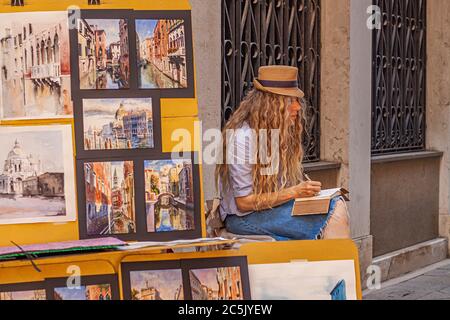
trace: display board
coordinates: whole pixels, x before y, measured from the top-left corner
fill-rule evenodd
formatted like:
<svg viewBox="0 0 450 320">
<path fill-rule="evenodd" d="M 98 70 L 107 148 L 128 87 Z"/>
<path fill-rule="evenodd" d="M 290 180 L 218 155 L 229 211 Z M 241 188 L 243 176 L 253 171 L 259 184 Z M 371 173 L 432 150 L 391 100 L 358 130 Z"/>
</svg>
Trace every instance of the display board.
<svg viewBox="0 0 450 320">
<path fill-rule="evenodd" d="M 0 246 L 9 246 L 13 242 L 20 245 L 113 236 L 129 241 L 191 239 L 205 235 L 201 186 L 201 168 L 194 160 L 200 149 L 193 137 L 199 137 L 196 125 L 198 110 L 195 92 L 195 71 L 190 6 L 188 0 L 162 1 L 102 1 L 101 5 L 88 5 L 87 0 L 72 1 L 30 0 L 20 7 L 13 7 L 7 4 L 0 5 L 1 72 L 0 129 L 1 142 L 0 165 Z M 182 144 L 171 136 L 178 129 L 190 133 L 190 140 Z M 179 159 L 172 160 L 170 152 L 185 151 Z"/>
<path fill-rule="evenodd" d="M 256 298 L 260 296 L 256 277 L 263 278 L 254 272 L 255 267 L 271 266 L 271 269 L 288 264 L 293 263 L 295 269 L 308 270 L 306 263 L 316 263 L 312 268 L 316 272 L 315 276 L 302 275 L 309 279 L 308 286 L 299 287 L 298 294 L 320 286 L 324 278 L 332 280 L 318 297 L 323 298 L 324 294 L 336 300 L 344 300 L 353 298 L 362 299 L 358 251 L 352 240 L 334 240 L 332 241 L 299 241 L 243 244 L 238 250 L 225 250 L 201 252 L 197 251 L 182 253 L 166 253 L 160 248 L 110 252 L 38 259 L 33 261 L 40 270 L 36 270 L 29 261 L 12 261 L 0 263 L 0 292 L 27 291 L 43 288 L 47 290 L 60 286 L 61 279 L 66 279 L 76 271 L 86 282 L 82 289 L 89 285 L 103 285 L 102 276 L 114 276 L 118 282 L 121 299 L 148 299 L 157 297 L 157 291 L 161 294 L 160 299 L 199 299 L 218 298 L 224 292 L 219 290 L 220 279 L 231 279 L 234 289 L 227 291 L 229 299 L 238 300 L 252 298 L 252 287 Z M 348 266 L 352 268 L 337 273 L 335 267 L 341 265 Z M 202 292 L 194 289 L 202 287 L 212 289 Z M 346 294 L 342 288 L 343 282 L 339 280 L 346 280 Z M 317 276 L 318 266 L 329 265 L 321 268 L 320 277 Z M 51 280 L 57 278 L 56 287 Z M 218 281 L 211 282 L 212 277 Z M 293 283 L 300 279 L 292 279 Z M 167 290 L 162 289 L 162 283 Z M 288 295 L 287 289 L 283 293 Z"/>
</svg>

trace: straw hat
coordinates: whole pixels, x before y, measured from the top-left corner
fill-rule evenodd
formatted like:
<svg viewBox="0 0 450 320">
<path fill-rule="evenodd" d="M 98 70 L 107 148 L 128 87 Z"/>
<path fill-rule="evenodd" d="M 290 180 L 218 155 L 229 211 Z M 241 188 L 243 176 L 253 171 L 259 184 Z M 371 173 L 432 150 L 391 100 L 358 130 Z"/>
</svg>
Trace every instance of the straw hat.
<svg viewBox="0 0 450 320">
<path fill-rule="evenodd" d="M 304 93 L 299 89 L 298 78 L 298 68 L 294 67 L 286 66 L 281 66 L 278 65 L 274 66 L 264 66 L 259 68 L 259 72 L 258 78 L 254 79 L 253 84 L 256 89 L 262 91 L 286 96 L 290 96 L 300 98 L 304 98 Z"/>
</svg>

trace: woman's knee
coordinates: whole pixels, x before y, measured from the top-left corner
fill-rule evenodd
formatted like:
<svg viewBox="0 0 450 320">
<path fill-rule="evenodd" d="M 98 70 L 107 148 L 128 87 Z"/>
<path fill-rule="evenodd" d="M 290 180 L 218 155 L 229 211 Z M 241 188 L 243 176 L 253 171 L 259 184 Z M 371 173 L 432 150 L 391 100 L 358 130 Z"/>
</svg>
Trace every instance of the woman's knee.
<svg viewBox="0 0 450 320">
<path fill-rule="evenodd" d="M 347 239 L 351 238 L 350 229 L 350 224 L 349 213 L 346 204 L 342 199 L 336 203 L 336 207 L 331 215 L 323 234 L 323 239 Z"/>
</svg>

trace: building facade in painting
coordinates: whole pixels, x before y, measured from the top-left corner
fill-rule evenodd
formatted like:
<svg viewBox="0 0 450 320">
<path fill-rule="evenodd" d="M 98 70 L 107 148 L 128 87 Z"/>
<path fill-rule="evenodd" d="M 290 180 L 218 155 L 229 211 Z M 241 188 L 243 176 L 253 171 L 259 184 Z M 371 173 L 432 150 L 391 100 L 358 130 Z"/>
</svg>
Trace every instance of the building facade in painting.
<svg viewBox="0 0 450 320">
<path fill-rule="evenodd" d="M 25 153 L 20 144 L 19 141 L 16 140 L 14 145 L 4 162 L 3 172 L 0 176 L 0 194 L 22 195 L 24 190 L 23 186 L 23 182 L 30 177 L 36 177 L 42 174 L 41 162 L 32 155 Z"/>
<path fill-rule="evenodd" d="M 14 292 L 0 292 L 0 301 L 7 300 L 11 301 L 12 300 L 46 300 L 46 294 L 45 290 L 31 290 L 33 291 Z"/>
<path fill-rule="evenodd" d="M 162 300 L 160 293 L 155 287 L 150 286 L 150 285 L 147 280 L 146 285 L 146 287 L 141 289 L 141 290 L 138 295 L 138 300 Z"/>
<path fill-rule="evenodd" d="M 240 269 L 239 267 L 229 267 L 225 268 L 217 268 L 217 280 L 219 287 L 218 296 L 218 300 L 243 300 L 242 283 Z"/>
<path fill-rule="evenodd" d="M 100 128 L 96 128 L 90 127 L 85 133 L 85 149 L 88 150 L 111 149 L 128 149 L 144 147 L 147 148 L 154 148 L 153 131 L 153 121 L 152 112 L 144 110 L 126 111 L 122 102 L 116 112 L 113 121 L 104 125 Z"/>
<path fill-rule="evenodd" d="M 110 56 L 109 58 L 111 61 L 112 66 L 116 66 L 120 65 L 120 57 L 121 53 L 120 48 L 120 42 L 115 42 L 111 44 L 110 43 L 109 50 Z"/>
<path fill-rule="evenodd" d="M 80 78 L 81 88 L 90 87 L 95 80 L 96 67 L 95 60 L 95 33 L 91 26 L 83 19 L 78 19 L 78 45 L 79 67 Z"/>
<path fill-rule="evenodd" d="M 45 173 L 38 176 L 32 176 L 24 180 L 22 184 L 22 196 L 42 196 L 46 197 L 51 198 L 57 197 L 64 198 L 64 173 Z"/>
<path fill-rule="evenodd" d="M 16 21 L 12 23 L 2 31 L 3 36 L 0 40 L 0 56 L 2 87 L 3 91 L 4 117 L 16 118 L 20 117 L 50 115 L 71 115 L 70 82 L 70 55 L 67 16 L 63 18 L 63 16 L 53 18 L 49 16 L 49 22 L 43 23 L 35 23 L 24 21 Z"/>
<path fill-rule="evenodd" d="M 129 47 L 128 42 L 129 44 L 128 33 L 128 23 L 126 19 L 121 19 L 119 23 L 119 27 L 120 49 L 120 67 L 121 77 L 124 82 L 128 84 L 130 79 L 129 53 Z"/>
<path fill-rule="evenodd" d="M 205 290 L 203 285 L 193 271 L 190 271 L 189 274 L 191 290 L 192 300 L 207 300 L 208 296 L 206 290 Z"/>
<path fill-rule="evenodd" d="M 88 234 L 99 234 L 102 232 L 110 231 L 109 227 L 111 224 L 111 186 L 110 182 L 111 172 L 111 164 L 107 162 L 103 163 L 85 163 L 84 169 L 85 173 L 86 210 L 86 214 L 89 221 L 88 226 Z"/>
<path fill-rule="evenodd" d="M 41 161 L 34 156 L 25 152 L 17 139 L 13 148 L 8 154 L 7 159 L 4 161 L 3 172 L 0 176 L 0 194 L 31 197 L 38 196 L 50 198 L 57 197 L 64 198 L 64 173 L 54 172 L 42 172 L 42 168 Z"/>
<path fill-rule="evenodd" d="M 99 29 L 98 30 L 96 26 L 93 26 L 94 31 L 95 35 L 95 50 L 96 66 L 97 70 L 105 70 L 107 66 L 107 53 L 106 36 L 106 32 L 103 30 Z"/>
<path fill-rule="evenodd" d="M 181 86 L 186 87 L 187 85 L 186 57 L 185 37 L 184 20 L 173 20 L 167 20 L 168 24 L 169 40 L 168 57 L 169 55 L 169 69 L 170 77 L 181 84 Z"/>
<path fill-rule="evenodd" d="M 84 167 L 85 173 L 86 207 L 88 234 L 123 234 L 135 232 L 134 187 L 133 162 L 127 161 L 125 162 L 113 162 L 85 163 Z M 121 166 L 121 175 L 117 172 Z"/>
<path fill-rule="evenodd" d="M 141 34 L 142 39 L 137 36 L 140 41 L 138 57 L 139 64 L 141 68 L 141 82 L 147 73 L 154 73 L 147 80 L 151 83 L 141 83 L 142 86 L 170 87 L 187 87 L 186 50 L 184 20 L 173 20 L 157 20 L 152 32 L 152 36 L 144 38 L 145 34 Z M 159 76 L 154 75 L 159 72 Z M 148 71 L 154 69 L 154 71 Z"/>
</svg>

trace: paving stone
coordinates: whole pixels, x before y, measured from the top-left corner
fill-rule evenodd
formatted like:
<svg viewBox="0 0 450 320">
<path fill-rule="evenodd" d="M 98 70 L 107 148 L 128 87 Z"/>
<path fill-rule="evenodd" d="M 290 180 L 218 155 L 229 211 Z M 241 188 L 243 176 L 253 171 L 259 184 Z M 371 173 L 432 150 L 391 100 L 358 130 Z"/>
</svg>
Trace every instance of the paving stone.
<svg viewBox="0 0 450 320">
<path fill-rule="evenodd" d="M 436 276 L 440 277 L 447 276 L 450 278 L 450 269 L 446 269 L 441 268 L 434 270 L 425 274 L 427 276 Z"/>
<path fill-rule="evenodd" d="M 449 264 L 445 266 L 442 266 L 438 269 L 441 269 L 450 270 L 450 264 Z"/>
<path fill-rule="evenodd" d="M 450 287 L 446 287 L 448 288 L 440 289 L 439 292 L 450 295 Z"/>
<path fill-rule="evenodd" d="M 365 300 L 417 300 L 423 297 L 432 293 L 431 291 L 414 288 L 410 288 L 400 285 L 394 286 L 371 293 L 364 297 Z"/>
<path fill-rule="evenodd" d="M 441 290 L 450 286 L 450 277 L 440 277 L 428 276 L 424 275 L 403 283 L 400 285 L 411 289 L 417 288 L 423 290 L 428 290 L 433 292 Z"/>
<path fill-rule="evenodd" d="M 370 291 L 364 296 L 364 300 L 450 300 L 450 264 L 445 266 L 440 266 L 434 270 L 428 272 L 424 274 L 398 284 L 383 288 L 380 290 Z"/>
<path fill-rule="evenodd" d="M 445 294 L 441 292 L 434 292 L 418 299 L 419 300 L 450 300 L 450 293 Z"/>
</svg>

